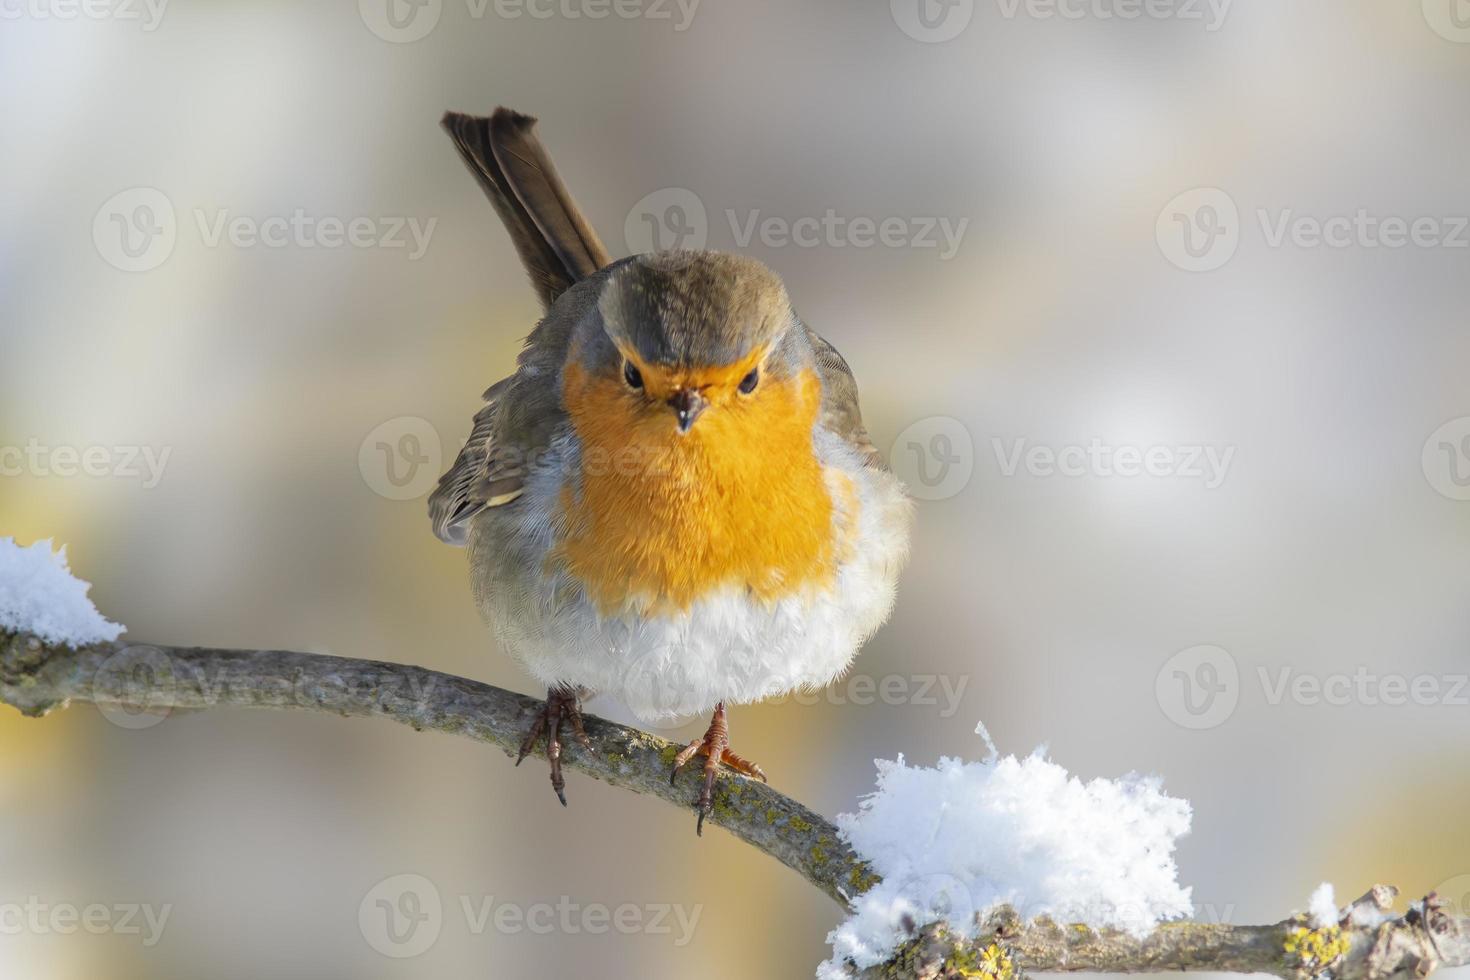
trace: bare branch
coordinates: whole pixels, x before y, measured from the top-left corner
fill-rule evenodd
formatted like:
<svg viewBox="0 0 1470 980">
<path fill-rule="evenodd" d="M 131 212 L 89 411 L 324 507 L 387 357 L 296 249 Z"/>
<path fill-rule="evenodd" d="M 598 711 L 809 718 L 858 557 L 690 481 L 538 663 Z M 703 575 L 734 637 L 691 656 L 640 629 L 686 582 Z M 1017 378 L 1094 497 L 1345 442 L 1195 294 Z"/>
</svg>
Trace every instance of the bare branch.
<svg viewBox="0 0 1470 980">
<path fill-rule="evenodd" d="M 248 651 L 127 644 L 101 644 L 75 650 L 0 631 L 0 700 L 36 717 L 74 701 L 92 702 L 115 711 L 154 712 L 222 706 L 307 709 L 355 717 L 383 717 L 415 728 L 462 736 L 495 745 L 513 758 L 542 701 L 478 682 L 413 666 L 286 651 Z M 718 782 L 714 810 L 708 820 L 787 865 L 840 904 L 872 882 L 866 868 L 826 819 L 758 781 L 723 772 Z M 692 766 L 671 786 L 670 771 L 678 746 L 652 734 L 587 715 L 586 729 L 595 751 L 590 756 L 569 738 L 563 748 L 563 765 L 619 787 L 692 810 L 703 772 Z"/>
<path fill-rule="evenodd" d="M 78 701 L 96 703 L 106 712 L 151 713 L 230 706 L 306 709 L 359 717 L 384 717 L 413 727 L 476 739 L 514 755 L 541 701 L 474 681 L 406 665 L 285 651 L 247 651 L 104 643 L 76 650 L 44 644 L 33 636 L 0 631 L 0 700 L 34 717 Z M 1043 919 L 1024 924 L 1009 907 L 990 914 L 972 940 L 936 924 L 913 929 L 913 936 L 886 964 L 851 974 L 869 980 L 976 977 L 1010 980 L 1025 971 L 1127 973 L 1173 971 L 1261 972 L 1292 980 L 1373 980 L 1426 975 L 1436 967 L 1470 965 L 1470 920 L 1453 915 L 1432 894 L 1401 917 L 1383 920 L 1396 891 L 1379 886 L 1354 903 L 1340 925 L 1314 931 L 1300 918 L 1260 927 L 1186 922 L 1162 925 L 1144 939 L 1113 930 L 1058 925 Z M 846 909 L 850 899 L 879 880 L 825 818 L 757 781 L 722 773 L 710 821 L 790 867 Z M 571 740 L 564 748 L 564 765 L 611 784 L 691 810 L 700 774 L 691 771 L 672 786 L 668 776 L 677 745 L 645 732 L 587 715 L 586 728 L 595 750 L 590 756 Z"/>
</svg>

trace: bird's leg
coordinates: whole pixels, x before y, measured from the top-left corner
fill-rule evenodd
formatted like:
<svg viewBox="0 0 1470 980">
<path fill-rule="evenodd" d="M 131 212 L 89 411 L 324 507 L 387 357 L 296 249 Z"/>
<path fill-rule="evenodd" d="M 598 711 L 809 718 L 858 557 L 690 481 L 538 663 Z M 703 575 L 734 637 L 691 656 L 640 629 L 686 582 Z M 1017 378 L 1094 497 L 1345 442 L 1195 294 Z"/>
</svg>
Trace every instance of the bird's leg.
<svg viewBox="0 0 1470 980">
<path fill-rule="evenodd" d="M 550 779 L 554 790 L 563 807 L 567 805 L 564 789 L 565 783 L 561 763 L 561 726 L 564 719 L 570 724 L 573 736 L 582 748 L 591 754 L 594 750 L 585 731 L 580 705 L 581 691 L 566 687 L 548 688 L 546 703 L 537 714 L 520 747 L 516 763 L 517 767 L 534 748 L 544 731 L 547 743 L 547 755 L 550 765 Z"/>
<path fill-rule="evenodd" d="M 703 737 L 690 742 L 675 758 L 671 775 L 671 784 L 675 781 L 680 770 L 698 753 L 706 756 L 703 786 L 696 803 L 699 813 L 696 828 L 697 834 L 701 836 L 704 819 L 712 811 L 715 780 L 721 763 L 744 775 L 767 781 L 765 774 L 757 764 L 747 761 L 730 750 L 728 729 L 724 703 L 720 702 L 716 707 L 709 727 Z"/>
</svg>

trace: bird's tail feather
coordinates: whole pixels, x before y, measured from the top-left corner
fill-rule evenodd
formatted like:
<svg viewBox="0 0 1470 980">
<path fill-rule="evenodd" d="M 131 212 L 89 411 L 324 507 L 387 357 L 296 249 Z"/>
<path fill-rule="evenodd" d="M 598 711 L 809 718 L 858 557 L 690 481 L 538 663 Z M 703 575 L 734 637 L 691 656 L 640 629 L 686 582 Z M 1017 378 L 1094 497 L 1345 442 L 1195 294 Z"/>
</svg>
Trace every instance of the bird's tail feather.
<svg viewBox="0 0 1470 980">
<path fill-rule="evenodd" d="M 448 112 L 441 121 L 465 162 L 493 204 L 511 236 L 538 296 L 546 307 L 575 282 L 610 264 L 610 257 L 559 176 L 550 157 L 534 132 L 536 119 L 501 106 L 488 118 Z"/>
</svg>

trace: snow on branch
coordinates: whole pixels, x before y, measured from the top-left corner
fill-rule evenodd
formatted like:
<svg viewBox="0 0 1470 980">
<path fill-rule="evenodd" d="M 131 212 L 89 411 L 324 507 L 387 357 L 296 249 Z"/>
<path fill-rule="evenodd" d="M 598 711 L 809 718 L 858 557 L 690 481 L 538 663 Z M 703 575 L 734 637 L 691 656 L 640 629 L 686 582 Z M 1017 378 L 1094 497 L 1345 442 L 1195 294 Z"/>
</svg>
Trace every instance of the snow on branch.
<svg viewBox="0 0 1470 980">
<path fill-rule="evenodd" d="M 0 630 L 25 631 L 53 643 L 75 646 L 93 642 L 114 640 L 124 631 L 122 627 L 103 618 L 87 596 L 90 584 L 71 575 L 64 547 L 53 553 L 50 539 L 37 541 L 28 547 L 21 547 L 10 537 L 0 537 Z"/>
</svg>

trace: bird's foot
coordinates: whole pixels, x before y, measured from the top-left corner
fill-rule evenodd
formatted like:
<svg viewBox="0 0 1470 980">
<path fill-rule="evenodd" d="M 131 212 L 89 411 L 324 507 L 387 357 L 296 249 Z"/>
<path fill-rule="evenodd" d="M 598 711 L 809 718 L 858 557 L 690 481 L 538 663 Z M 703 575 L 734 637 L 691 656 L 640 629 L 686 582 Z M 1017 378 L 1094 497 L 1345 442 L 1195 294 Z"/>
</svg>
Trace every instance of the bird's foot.
<svg viewBox="0 0 1470 980">
<path fill-rule="evenodd" d="M 713 808 L 714 786 L 721 763 L 744 775 L 767 781 L 766 775 L 758 765 L 742 758 L 729 749 L 729 737 L 724 704 L 720 703 L 716 708 L 709 727 L 704 736 L 689 743 L 675 758 L 671 775 L 671 784 L 676 780 L 679 772 L 697 753 L 706 757 L 703 786 L 696 804 L 699 814 L 696 827 L 697 834 L 702 836 L 702 824 Z"/>
<path fill-rule="evenodd" d="M 532 752 L 538 740 L 545 733 L 552 786 L 562 806 L 568 805 L 564 791 L 565 781 L 562 771 L 561 758 L 562 745 L 560 736 L 563 720 L 570 724 L 573 736 L 581 747 L 590 754 L 595 752 L 584 729 L 579 692 L 568 688 L 552 688 L 548 690 L 546 703 L 537 715 L 520 747 L 516 763 L 517 767 Z"/>
</svg>

